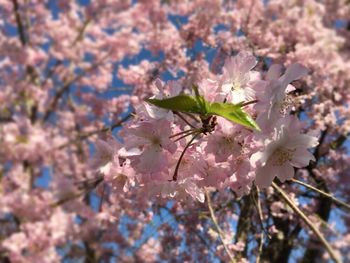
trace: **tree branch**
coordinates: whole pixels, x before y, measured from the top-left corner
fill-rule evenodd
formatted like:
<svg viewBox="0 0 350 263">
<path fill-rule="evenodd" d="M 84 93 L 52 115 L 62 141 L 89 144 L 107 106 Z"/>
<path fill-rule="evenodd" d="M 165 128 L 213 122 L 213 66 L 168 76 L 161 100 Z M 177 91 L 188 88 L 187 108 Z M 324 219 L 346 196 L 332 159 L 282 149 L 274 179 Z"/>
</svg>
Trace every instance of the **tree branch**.
<svg viewBox="0 0 350 263">
<path fill-rule="evenodd" d="M 120 126 L 132 116 L 132 113 L 131 113 L 126 116 L 111 126 L 106 126 L 100 129 L 80 134 L 78 134 L 77 138 L 75 138 L 57 147 L 58 150 L 62 149 L 68 146 L 76 141 L 80 141 L 88 138 L 94 135 L 105 132 L 112 131 L 116 128 Z"/>
<path fill-rule="evenodd" d="M 211 218 L 216 228 L 216 230 L 219 236 L 219 238 L 226 252 L 229 257 L 231 262 L 234 263 L 236 262 L 233 256 L 227 246 L 224 240 L 223 233 L 223 232 L 220 227 L 215 216 L 215 215 L 214 211 L 212 207 L 211 200 L 210 196 L 207 190 L 205 190 L 205 194 L 207 201 L 208 208 L 211 216 Z"/>
<path fill-rule="evenodd" d="M 322 195 L 329 198 L 330 199 L 336 204 L 344 208 L 349 211 L 350 211 L 350 205 L 349 205 L 342 201 L 338 199 L 332 195 L 321 190 L 313 186 L 298 180 L 294 179 L 292 179 L 292 182 L 296 183 L 305 187 L 311 190 L 321 194 Z"/>
<path fill-rule="evenodd" d="M 50 116 L 51 113 L 54 112 L 57 106 L 58 102 L 65 92 L 69 90 L 70 86 L 81 78 L 85 76 L 85 74 L 86 74 L 91 71 L 98 67 L 109 55 L 109 53 L 108 53 L 104 56 L 98 61 L 90 67 L 85 70 L 81 73 L 77 75 L 73 78 L 70 80 L 65 81 L 65 82 L 61 89 L 58 90 L 52 102 L 47 109 L 43 117 L 43 121 L 46 122 Z"/>
<path fill-rule="evenodd" d="M 282 198 L 296 214 L 298 214 L 310 228 L 318 238 L 324 246 L 333 260 L 334 262 L 339 263 L 341 262 L 339 258 L 337 256 L 335 252 L 319 230 L 310 220 L 295 204 L 282 189 L 273 182 L 272 181 L 272 186 L 276 192 L 277 191 L 280 194 Z"/>
<path fill-rule="evenodd" d="M 19 6 L 17 0 L 12 0 L 13 5 L 13 9 L 15 16 L 18 30 L 18 34 L 20 41 L 23 47 L 24 46 L 25 46 L 27 42 L 22 21 L 19 12 Z"/>
</svg>

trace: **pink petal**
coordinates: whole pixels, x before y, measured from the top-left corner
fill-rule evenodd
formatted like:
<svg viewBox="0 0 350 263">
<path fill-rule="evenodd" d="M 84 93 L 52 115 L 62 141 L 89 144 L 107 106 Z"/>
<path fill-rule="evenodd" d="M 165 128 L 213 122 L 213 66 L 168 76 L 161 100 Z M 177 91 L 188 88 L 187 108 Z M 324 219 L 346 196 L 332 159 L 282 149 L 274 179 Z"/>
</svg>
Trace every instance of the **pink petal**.
<svg viewBox="0 0 350 263">
<path fill-rule="evenodd" d="M 298 134 L 298 135 L 291 137 L 289 141 L 285 144 L 285 147 L 289 148 L 293 148 L 302 147 L 306 149 L 306 148 L 310 148 L 314 147 L 318 145 L 318 139 L 315 137 L 309 135 L 303 134 Z"/>
<path fill-rule="evenodd" d="M 295 167 L 300 168 L 305 167 L 309 164 L 310 160 L 316 161 L 315 160 L 315 158 L 312 153 L 311 153 L 306 149 L 301 149 L 299 148 L 294 152 L 293 157 L 290 163 Z"/>
<path fill-rule="evenodd" d="M 297 80 L 307 75 L 308 73 L 308 69 L 302 65 L 298 63 L 296 63 L 289 66 L 286 71 L 282 78 L 283 84 L 284 82 L 286 86 L 287 85 L 292 82 L 292 81 Z"/>
<path fill-rule="evenodd" d="M 140 171 L 140 172 L 149 173 L 154 173 L 162 171 L 167 165 L 167 158 L 166 154 L 162 151 L 160 147 L 150 147 L 146 149 L 145 149 L 142 154 L 141 154 L 139 159 L 140 161 L 137 167 Z"/>
<path fill-rule="evenodd" d="M 294 169 L 287 161 L 284 165 L 280 166 L 276 166 L 278 173 L 277 171 L 277 176 L 280 181 L 283 182 L 287 180 L 289 180 L 293 178 L 295 173 L 294 170 Z"/>
<path fill-rule="evenodd" d="M 250 53 L 248 52 L 242 51 L 238 53 L 236 57 L 235 56 L 236 61 L 239 61 L 239 66 L 238 68 L 239 72 L 243 73 L 247 73 L 248 71 L 252 69 L 256 66 L 257 62 L 256 58 Z"/>
<path fill-rule="evenodd" d="M 281 75 L 282 70 L 282 66 L 279 64 L 272 64 L 267 73 L 266 78 L 268 80 L 277 80 Z"/>
<path fill-rule="evenodd" d="M 255 183 L 258 187 L 262 188 L 266 188 L 270 186 L 273 180 L 278 174 L 278 168 L 275 167 L 277 166 L 268 165 L 259 169 L 258 170 L 256 174 Z"/>
</svg>

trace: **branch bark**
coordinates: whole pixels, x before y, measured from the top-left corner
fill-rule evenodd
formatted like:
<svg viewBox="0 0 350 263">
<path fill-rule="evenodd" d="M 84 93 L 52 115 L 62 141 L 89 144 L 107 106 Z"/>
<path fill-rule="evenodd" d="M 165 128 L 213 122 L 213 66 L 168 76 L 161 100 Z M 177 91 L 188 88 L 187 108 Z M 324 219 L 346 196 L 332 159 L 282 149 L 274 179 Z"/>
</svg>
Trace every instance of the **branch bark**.
<svg viewBox="0 0 350 263">
<path fill-rule="evenodd" d="M 213 222 L 217 232 L 219 236 L 220 241 L 221 241 L 226 252 L 230 259 L 230 261 L 231 263 L 235 263 L 236 262 L 232 254 L 226 244 L 223 236 L 224 236 L 220 226 L 219 225 L 215 216 L 215 214 L 212 205 L 210 196 L 207 190 L 205 193 L 207 201 L 208 208 L 210 212 L 211 218 Z"/>
<path fill-rule="evenodd" d="M 280 194 L 282 198 L 294 212 L 300 216 L 303 220 L 310 228 L 314 233 L 326 249 L 334 262 L 339 263 L 341 262 L 335 252 L 319 230 L 310 220 L 295 204 L 282 189 L 273 182 L 272 186 L 276 192 Z"/>
</svg>

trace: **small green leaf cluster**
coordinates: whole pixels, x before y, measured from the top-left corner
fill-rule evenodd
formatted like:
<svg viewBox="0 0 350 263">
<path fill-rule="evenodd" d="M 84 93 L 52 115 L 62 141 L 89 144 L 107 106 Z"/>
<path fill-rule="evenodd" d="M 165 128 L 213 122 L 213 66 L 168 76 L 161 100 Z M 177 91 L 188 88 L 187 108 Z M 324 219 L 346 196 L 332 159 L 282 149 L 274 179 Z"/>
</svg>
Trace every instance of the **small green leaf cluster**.
<svg viewBox="0 0 350 263">
<path fill-rule="evenodd" d="M 195 93 L 195 96 L 191 96 L 186 94 L 181 94 L 173 97 L 162 99 L 146 99 L 147 102 L 161 108 L 179 112 L 197 114 L 204 118 L 206 118 L 213 115 L 220 116 L 228 120 L 241 125 L 245 127 L 257 130 L 261 130 L 257 124 L 249 114 L 245 112 L 242 108 L 242 103 L 237 104 L 214 102 L 210 102 L 206 101 L 204 97 L 199 94 L 197 86 L 193 85 L 193 89 Z"/>
</svg>

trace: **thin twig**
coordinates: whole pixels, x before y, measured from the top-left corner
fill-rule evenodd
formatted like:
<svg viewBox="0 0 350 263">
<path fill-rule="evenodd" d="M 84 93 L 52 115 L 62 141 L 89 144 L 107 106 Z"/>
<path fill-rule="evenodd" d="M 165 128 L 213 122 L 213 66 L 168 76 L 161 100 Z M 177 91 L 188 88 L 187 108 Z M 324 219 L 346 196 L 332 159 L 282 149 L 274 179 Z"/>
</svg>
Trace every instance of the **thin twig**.
<svg viewBox="0 0 350 263">
<path fill-rule="evenodd" d="M 193 231 L 193 232 L 201 241 L 207 248 L 210 251 L 216 256 L 219 261 L 220 259 L 220 262 L 224 262 L 221 258 L 219 254 L 218 255 L 218 251 L 213 249 L 213 247 L 209 244 L 211 243 L 208 243 L 206 239 L 200 235 L 197 231 Z"/>
<path fill-rule="evenodd" d="M 71 45 L 73 47 L 80 41 L 82 40 L 87 27 L 90 24 L 91 20 L 92 19 L 88 19 L 84 21 L 82 27 L 80 28 L 76 37 L 73 41 Z"/>
<path fill-rule="evenodd" d="M 3 116 L 5 117 L 0 117 L 0 123 L 4 122 L 5 123 L 10 122 L 14 122 L 14 118 L 13 120 L 12 116 Z"/>
<path fill-rule="evenodd" d="M 18 30 L 18 36 L 21 43 L 23 47 L 27 45 L 29 41 L 29 34 L 28 29 L 27 27 L 27 32 L 25 32 L 25 27 L 22 20 L 20 13 L 20 8 L 17 0 L 12 0 L 13 6 L 13 12 L 14 12 Z M 26 72 L 29 76 L 31 80 L 31 82 L 37 85 L 40 84 L 39 81 L 39 76 L 34 67 L 30 65 L 26 65 Z"/>
<path fill-rule="evenodd" d="M 180 114 L 180 112 L 174 111 L 174 115 L 175 114 L 181 119 L 188 125 L 192 128 L 195 129 L 197 128 L 193 125 Z"/>
<path fill-rule="evenodd" d="M 67 196 L 48 205 L 52 208 L 54 208 L 59 206 L 67 202 L 75 199 L 82 196 L 83 195 L 88 193 L 95 188 L 102 182 L 103 182 L 103 178 L 102 176 L 98 178 L 92 183 L 88 182 L 87 186 L 83 188 L 78 190 L 79 191 L 74 192 Z"/>
<path fill-rule="evenodd" d="M 105 132 L 112 131 L 116 128 L 120 126 L 126 121 L 134 114 L 132 113 L 131 113 L 126 116 L 111 126 L 106 126 L 100 129 L 99 129 L 81 134 L 78 135 L 77 138 L 75 138 L 57 147 L 58 150 L 60 150 L 64 148 L 77 141 L 80 141 L 88 138 L 94 135 Z"/>
<path fill-rule="evenodd" d="M 49 118 L 50 116 L 55 110 L 59 101 L 64 94 L 69 90 L 72 84 L 78 81 L 91 71 L 92 71 L 99 67 L 104 60 L 109 57 L 109 53 L 106 54 L 106 55 L 101 58 L 101 59 L 91 66 L 83 71 L 83 72 L 75 76 L 71 79 L 70 80 L 66 80 L 62 87 L 57 91 L 51 103 L 44 114 L 43 118 L 43 122 L 46 122 Z"/>
<path fill-rule="evenodd" d="M 273 182 L 272 181 L 272 186 L 274 190 L 278 192 L 284 200 L 296 214 L 298 214 L 311 229 L 318 238 L 320 241 L 324 246 L 333 260 L 334 262 L 338 263 L 342 262 L 338 258 L 335 252 L 332 248 L 328 242 L 319 230 L 310 220 L 295 204 L 288 196 L 286 192 L 279 187 L 278 185 Z"/>
<path fill-rule="evenodd" d="M 262 230 L 260 233 L 259 243 L 258 252 L 256 259 L 256 263 L 260 263 L 260 257 L 262 253 L 264 240 L 264 233 Z"/>
<path fill-rule="evenodd" d="M 178 171 L 181 161 L 186 151 L 192 143 L 200 134 L 201 133 L 196 133 L 198 134 L 195 134 L 185 147 L 181 154 L 177 163 L 175 169 L 172 180 L 170 181 L 177 181 Z"/>
<path fill-rule="evenodd" d="M 196 116 L 190 113 L 185 113 L 186 115 L 192 119 L 197 122 L 200 122 L 200 120 L 196 118 Z"/>
<path fill-rule="evenodd" d="M 106 185 L 104 185 L 102 190 L 102 194 L 100 200 L 99 206 L 99 210 L 97 211 L 102 212 L 102 207 L 105 195 L 106 187 Z"/>
<path fill-rule="evenodd" d="M 193 131 L 186 134 L 176 139 L 174 142 L 176 142 L 186 137 L 197 133 L 201 131 L 195 130 L 193 130 Z"/>
<path fill-rule="evenodd" d="M 259 101 L 257 100 L 251 100 L 253 101 L 249 101 L 242 103 L 241 107 L 243 107 L 247 106 L 251 104 L 257 103 Z"/>
<path fill-rule="evenodd" d="M 345 208 L 346 210 L 350 211 L 350 205 L 349 205 L 342 201 L 338 199 L 332 195 L 321 190 L 313 186 L 298 180 L 294 179 L 292 179 L 292 182 L 294 182 L 303 186 L 320 194 L 329 198 L 335 203 L 340 206 Z"/>
<path fill-rule="evenodd" d="M 44 87 L 49 79 L 51 79 L 51 78 L 55 72 L 58 66 L 59 66 L 63 63 L 62 62 L 61 60 L 57 60 L 54 65 L 50 68 L 49 67 L 48 72 L 45 78 L 42 82 L 42 87 Z M 49 61 L 48 60 L 46 67 L 47 69 L 48 67 Z"/>
<path fill-rule="evenodd" d="M 215 226 L 221 242 L 222 243 L 224 248 L 232 263 L 236 262 L 233 256 L 227 246 L 224 240 L 223 233 L 223 232 L 220 227 L 215 216 L 215 214 L 211 203 L 211 199 L 209 194 L 207 190 L 205 190 L 205 194 L 207 201 L 208 208 L 211 216 L 211 218 Z"/>
<path fill-rule="evenodd" d="M 264 231 L 268 239 L 271 239 L 271 237 L 268 232 L 264 226 L 263 221 L 263 217 L 261 205 L 259 194 L 260 192 L 259 188 L 256 186 L 255 190 L 256 188 L 257 201 L 254 196 L 253 194 L 252 197 L 255 206 L 258 212 L 258 215 L 259 221 L 262 231 Z"/>
<path fill-rule="evenodd" d="M 258 251 L 256 259 L 256 263 L 259 263 L 260 261 L 260 257 L 262 253 L 263 246 L 264 240 L 264 231 L 269 239 L 270 239 L 270 237 L 263 224 L 263 216 L 262 212 L 260 199 L 259 194 L 260 192 L 258 187 L 256 185 L 256 189 L 257 201 L 254 197 L 254 194 L 253 197 L 254 203 L 256 206 L 257 207 L 260 224 L 262 229 L 261 230 L 259 240 L 259 244 Z"/>
<path fill-rule="evenodd" d="M 178 133 L 172 135 L 168 137 L 170 138 L 170 139 L 184 134 L 194 131 L 193 129 L 189 129 L 189 130 L 182 131 Z"/>
<path fill-rule="evenodd" d="M 78 191 L 67 196 L 61 199 L 50 204 L 48 205 L 52 208 L 58 207 L 59 206 L 67 202 L 75 199 L 81 196 L 86 192 L 82 190 L 81 190 L 79 191 Z"/>
</svg>

